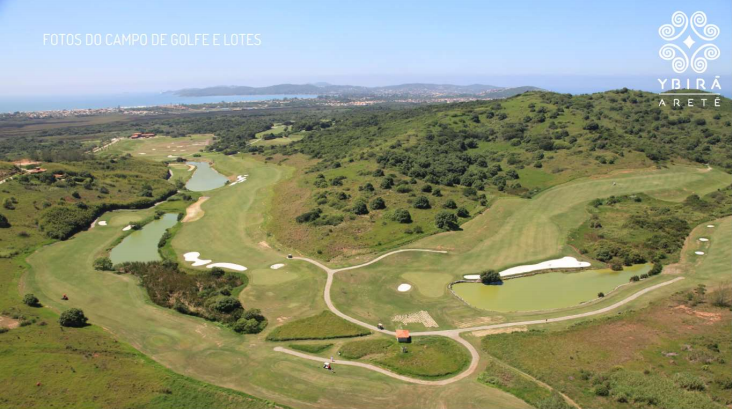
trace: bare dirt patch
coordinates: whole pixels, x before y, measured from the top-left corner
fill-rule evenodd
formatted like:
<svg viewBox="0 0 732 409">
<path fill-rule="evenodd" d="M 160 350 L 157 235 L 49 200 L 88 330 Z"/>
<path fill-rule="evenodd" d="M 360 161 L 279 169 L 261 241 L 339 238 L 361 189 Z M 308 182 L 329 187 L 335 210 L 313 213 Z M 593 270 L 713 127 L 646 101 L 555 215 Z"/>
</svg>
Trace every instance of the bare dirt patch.
<svg viewBox="0 0 732 409">
<path fill-rule="evenodd" d="M 401 315 L 397 315 L 392 318 L 392 321 L 399 322 L 403 324 L 420 323 L 427 328 L 437 328 L 438 325 L 428 312 L 423 310 L 416 313 L 407 314 Z"/>
<path fill-rule="evenodd" d="M 2 316 L 0 316 L 0 328 L 6 328 L 11 329 L 19 327 L 20 324 L 19 321 L 8 317 Z"/>
<path fill-rule="evenodd" d="M 685 305 L 679 305 L 674 308 L 674 310 L 679 310 L 687 314 L 687 315 L 691 315 L 702 319 L 706 321 L 710 324 L 721 321 L 722 317 L 721 313 L 705 312 L 693 309 Z"/>
<path fill-rule="evenodd" d="M 204 216 L 205 212 L 201 208 L 201 206 L 207 199 L 208 201 L 209 197 L 201 196 L 196 202 L 186 208 L 186 216 L 182 220 L 182 222 L 192 222 L 198 220 Z"/>
<path fill-rule="evenodd" d="M 483 336 L 499 334 L 504 334 L 518 332 L 524 332 L 529 329 L 525 326 L 518 326 L 512 327 L 491 329 L 485 330 L 475 331 L 470 334 L 477 337 L 483 337 Z"/>
<path fill-rule="evenodd" d="M 479 317 L 455 322 L 457 328 L 464 328 L 485 325 L 496 324 L 501 323 L 505 321 L 505 317 L 501 316 L 495 316 L 491 317 Z"/>
</svg>

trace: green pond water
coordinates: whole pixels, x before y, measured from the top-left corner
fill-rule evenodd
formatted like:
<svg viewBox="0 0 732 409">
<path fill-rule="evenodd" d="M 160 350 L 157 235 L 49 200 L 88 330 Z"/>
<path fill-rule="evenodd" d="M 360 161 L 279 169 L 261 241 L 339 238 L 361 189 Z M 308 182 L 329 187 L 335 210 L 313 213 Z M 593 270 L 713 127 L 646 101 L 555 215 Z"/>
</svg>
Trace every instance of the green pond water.
<svg viewBox="0 0 732 409">
<path fill-rule="evenodd" d="M 128 235 L 123 241 L 113 248 L 110 254 L 110 258 L 113 264 L 136 261 L 154 261 L 162 259 L 158 253 L 158 244 L 166 229 L 174 226 L 177 222 L 178 215 L 173 213 L 164 214 L 160 219 L 151 222 L 142 227 L 142 229 L 135 231 Z"/>
<path fill-rule="evenodd" d="M 225 185 L 228 179 L 219 173 L 206 162 L 187 162 L 187 164 L 196 166 L 192 176 L 186 184 L 186 188 L 192 191 L 198 192 L 211 190 Z"/>
<path fill-rule="evenodd" d="M 608 293 L 620 285 L 628 282 L 631 276 L 646 273 L 650 270 L 651 265 L 646 264 L 627 267 L 618 273 L 609 269 L 593 270 L 588 270 L 572 273 L 544 273 L 531 276 L 517 278 L 504 281 L 502 285 L 484 285 L 480 283 L 461 283 L 453 285 L 453 291 L 461 298 L 474 307 L 499 312 L 544 310 L 571 307 L 596 298 L 599 292 Z"/>
</svg>

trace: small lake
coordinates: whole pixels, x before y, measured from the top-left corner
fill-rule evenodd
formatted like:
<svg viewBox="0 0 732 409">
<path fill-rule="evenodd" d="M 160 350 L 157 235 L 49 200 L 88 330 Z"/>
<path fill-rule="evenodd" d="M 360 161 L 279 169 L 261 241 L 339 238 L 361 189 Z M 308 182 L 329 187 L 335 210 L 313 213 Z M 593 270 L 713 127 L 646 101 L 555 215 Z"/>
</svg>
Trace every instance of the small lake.
<svg viewBox="0 0 732 409">
<path fill-rule="evenodd" d="M 544 310 L 571 307 L 590 300 L 596 299 L 599 292 L 607 294 L 618 286 L 629 282 L 631 276 L 646 273 L 652 268 L 649 264 L 628 267 L 618 272 L 608 269 L 592 270 L 570 273 L 543 273 L 530 276 L 505 280 L 502 285 L 484 285 L 480 283 L 461 283 L 453 285 L 453 291 L 469 304 L 477 308 L 500 312 Z"/>
<path fill-rule="evenodd" d="M 167 213 L 160 218 L 147 224 L 141 229 L 133 232 L 123 239 L 123 241 L 113 248 L 110 254 L 110 258 L 113 264 L 136 261 L 154 261 L 161 260 L 158 250 L 158 244 L 166 229 L 174 226 L 177 222 L 178 215 L 174 213 Z"/>
<path fill-rule="evenodd" d="M 189 190 L 197 192 L 212 190 L 225 185 L 228 179 L 212 168 L 208 162 L 187 162 L 188 165 L 196 166 L 192 176 L 185 185 Z"/>
</svg>

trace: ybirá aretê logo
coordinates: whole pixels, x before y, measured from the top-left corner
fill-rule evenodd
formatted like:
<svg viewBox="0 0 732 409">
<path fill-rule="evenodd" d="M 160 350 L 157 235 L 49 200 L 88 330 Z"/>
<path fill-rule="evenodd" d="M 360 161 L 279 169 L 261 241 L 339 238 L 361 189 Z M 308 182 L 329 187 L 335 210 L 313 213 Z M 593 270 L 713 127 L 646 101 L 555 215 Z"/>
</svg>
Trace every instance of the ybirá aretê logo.
<svg viewBox="0 0 732 409">
<path fill-rule="evenodd" d="M 688 72 L 698 74 L 704 74 L 707 70 L 710 61 L 718 59 L 720 55 L 720 48 L 712 42 L 719 37 L 720 30 L 717 25 L 708 23 L 706 14 L 701 11 L 695 11 L 689 18 L 683 11 L 676 11 L 671 18 L 671 22 L 660 26 L 658 32 L 661 38 L 667 42 L 659 49 L 659 55 L 662 59 L 670 62 L 671 69 L 677 74 L 684 74 Z M 709 77 L 697 76 L 693 77 L 677 78 L 658 78 L 661 89 L 659 106 L 667 106 L 664 96 L 673 97 L 670 102 L 674 106 L 719 106 L 720 101 L 718 92 L 721 88 L 720 76 Z M 691 92 L 681 92 L 665 93 L 666 91 L 681 90 L 687 90 Z M 715 100 L 708 103 L 711 99 Z"/>
</svg>

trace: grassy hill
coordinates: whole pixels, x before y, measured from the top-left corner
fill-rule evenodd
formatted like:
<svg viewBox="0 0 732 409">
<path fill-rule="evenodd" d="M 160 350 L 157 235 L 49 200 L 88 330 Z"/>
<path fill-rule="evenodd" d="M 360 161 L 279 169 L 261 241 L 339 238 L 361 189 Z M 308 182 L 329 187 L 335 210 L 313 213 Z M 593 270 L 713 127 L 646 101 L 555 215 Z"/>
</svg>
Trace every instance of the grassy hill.
<svg viewBox="0 0 732 409">
<path fill-rule="evenodd" d="M 437 213 L 448 212 L 456 223 L 446 228 L 454 229 L 475 214 L 484 211 L 496 196 L 513 195 L 529 198 L 545 189 L 577 178 L 605 174 L 624 169 L 651 168 L 673 163 L 703 163 L 729 171 L 732 167 L 732 125 L 728 119 L 732 110 L 731 100 L 723 99 L 720 108 L 682 108 L 658 107 L 656 94 L 624 89 L 597 94 L 576 96 L 544 92 L 531 92 L 501 101 L 480 101 L 458 104 L 429 105 L 414 109 L 353 111 L 334 118 L 330 127 L 313 130 L 304 138 L 287 146 L 270 148 L 263 153 L 303 168 L 290 183 L 280 189 L 273 207 L 272 230 L 284 244 L 327 259 L 340 256 L 389 248 L 441 230 L 436 220 Z M 409 210 L 411 223 L 400 223 L 393 213 L 398 209 Z M 370 205 L 377 198 L 384 200 L 385 208 Z"/>
</svg>

